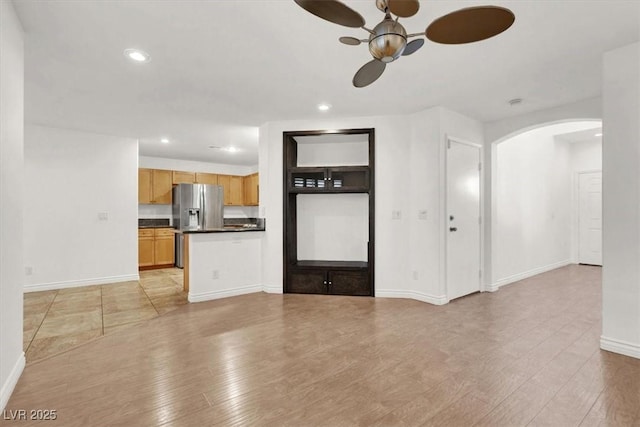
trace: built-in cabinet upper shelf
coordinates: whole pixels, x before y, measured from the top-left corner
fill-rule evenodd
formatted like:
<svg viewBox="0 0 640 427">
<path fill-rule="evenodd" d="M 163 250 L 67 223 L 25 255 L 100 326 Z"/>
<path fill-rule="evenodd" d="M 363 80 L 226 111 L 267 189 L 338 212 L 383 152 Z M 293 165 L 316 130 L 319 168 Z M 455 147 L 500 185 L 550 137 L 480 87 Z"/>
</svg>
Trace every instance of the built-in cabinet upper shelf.
<svg viewBox="0 0 640 427">
<path fill-rule="evenodd" d="M 369 191 L 369 166 L 341 166 L 339 167 L 294 167 L 289 169 L 289 191 L 296 193 L 332 193 L 361 192 L 365 193 Z"/>
</svg>

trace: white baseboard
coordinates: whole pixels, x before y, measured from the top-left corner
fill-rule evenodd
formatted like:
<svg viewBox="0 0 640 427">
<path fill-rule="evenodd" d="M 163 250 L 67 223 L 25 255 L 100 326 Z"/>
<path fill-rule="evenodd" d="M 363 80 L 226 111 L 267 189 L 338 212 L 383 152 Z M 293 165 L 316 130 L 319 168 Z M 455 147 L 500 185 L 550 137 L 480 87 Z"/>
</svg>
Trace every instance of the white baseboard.
<svg viewBox="0 0 640 427">
<path fill-rule="evenodd" d="M 2 386 L 0 390 L 0 411 L 4 411 L 4 410 L 17 383 L 24 369 L 25 365 L 25 356 L 23 351 L 19 357 L 11 371 L 7 379 Z"/>
<path fill-rule="evenodd" d="M 24 293 L 31 292 L 62 289 L 94 285 L 99 285 L 130 281 L 139 281 L 139 274 L 133 274 L 131 275 L 126 275 L 106 277 L 79 280 L 75 280 L 37 284 L 24 285 Z"/>
<path fill-rule="evenodd" d="M 378 289 L 375 293 L 375 297 L 394 298 L 405 298 L 412 299 L 436 305 L 443 305 L 449 302 L 446 295 L 436 296 L 416 291 L 404 290 L 394 290 Z"/>
<path fill-rule="evenodd" d="M 263 292 L 263 285 L 250 285 L 236 288 L 200 293 L 193 293 L 190 291 L 188 295 L 188 301 L 191 303 L 207 301 L 212 300 L 234 296 L 258 292 Z"/>
<path fill-rule="evenodd" d="M 601 336 L 600 341 L 600 348 L 604 350 L 616 353 L 635 358 L 640 359 L 640 343 L 633 343 L 621 340 Z"/>
<path fill-rule="evenodd" d="M 549 271 L 571 264 L 571 260 L 564 260 L 559 262 L 547 265 L 516 274 L 500 279 L 486 287 L 486 291 L 491 292 L 495 292 L 501 287 L 524 279 Z"/>
<path fill-rule="evenodd" d="M 283 287 L 281 286 L 268 286 L 264 285 L 263 287 L 263 291 L 266 293 L 281 294 L 283 293 Z"/>
</svg>

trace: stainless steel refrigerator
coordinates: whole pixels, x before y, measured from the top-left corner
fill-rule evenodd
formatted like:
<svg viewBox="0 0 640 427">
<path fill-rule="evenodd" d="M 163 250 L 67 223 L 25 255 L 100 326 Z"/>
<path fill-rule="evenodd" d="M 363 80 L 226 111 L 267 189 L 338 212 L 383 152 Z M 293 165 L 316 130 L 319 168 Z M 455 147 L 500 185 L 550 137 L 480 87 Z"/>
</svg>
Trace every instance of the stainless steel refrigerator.
<svg viewBox="0 0 640 427">
<path fill-rule="evenodd" d="M 173 225 L 176 229 L 183 230 L 203 230 L 221 228 L 223 227 L 223 216 L 224 202 L 223 187 L 218 185 L 198 184 L 178 184 L 173 189 L 173 200 L 172 209 Z M 176 266 L 183 269 L 183 257 L 184 237 L 181 233 L 176 240 Z"/>
</svg>

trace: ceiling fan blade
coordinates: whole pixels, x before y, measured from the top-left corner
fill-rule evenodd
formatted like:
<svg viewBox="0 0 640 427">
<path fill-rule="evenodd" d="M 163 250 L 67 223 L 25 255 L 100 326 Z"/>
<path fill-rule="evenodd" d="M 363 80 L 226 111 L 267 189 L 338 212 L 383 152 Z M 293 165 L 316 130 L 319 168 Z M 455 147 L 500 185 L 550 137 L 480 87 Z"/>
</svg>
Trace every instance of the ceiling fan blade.
<svg viewBox="0 0 640 427">
<path fill-rule="evenodd" d="M 396 16 L 405 18 L 413 16 L 418 12 L 420 4 L 418 0 L 387 0 L 387 5 L 390 12 Z"/>
<path fill-rule="evenodd" d="M 437 19 L 430 24 L 426 30 L 426 36 L 433 42 L 445 44 L 459 44 L 470 43 L 484 40 L 499 34 L 506 30 L 512 25 L 515 20 L 515 16 L 511 10 L 505 8 L 493 6 L 480 6 L 467 8 L 452 12 Z"/>
<path fill-rule="evenodd" d="M 359 88 L 364 87 L 369 85 L 378 79 L 383 73 L 386 67 L 385 63 L 378 60 L 374 59 L 363 66 L 358 70 L 354 76 L 353 81 L 353 85 Z"/>
<path fill-rule="evenodd" d="M 361 42 L 358 38 L 344 36 L 339 38 L 339 41 L 344 44 L 349 45 L 355 46 L 361 44 Z"/>
<path fill-rule="evenodd" d="M 405 48 L 402 54 L 402 56 L 407 56 L 412 54 L 421 48 L 424 44 L 424 39 L 417 39 L 408 43 Z"/>
<path fill-rule="evenodd" d="M 341 2 L 336 0 L 294 0 L 299 6 L 316 16 L 336 24 L 354 28 L 359 28 L 365 26 L 365 20 L 360 14 Z"/>
</svg>

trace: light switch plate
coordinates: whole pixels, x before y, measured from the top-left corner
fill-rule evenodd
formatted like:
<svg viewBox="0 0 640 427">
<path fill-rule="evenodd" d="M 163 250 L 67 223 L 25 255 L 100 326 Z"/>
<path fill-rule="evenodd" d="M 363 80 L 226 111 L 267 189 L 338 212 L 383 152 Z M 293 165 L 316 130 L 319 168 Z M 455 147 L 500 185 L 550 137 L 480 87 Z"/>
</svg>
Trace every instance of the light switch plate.
<svg viewBox="0 0 640 427">
<path fill-rule="evenodd" d="M 98 216 L 99 221 L 107 221 L 108 219 L 108 212 L 100 212 L 99 211 Z"/>
<path fill-rule="evenodd" d="M 392 220 L 397 220 L 401 219 L 401 211 L 399 210 L 393 210 L 392 213 Z"/>
</svg>

